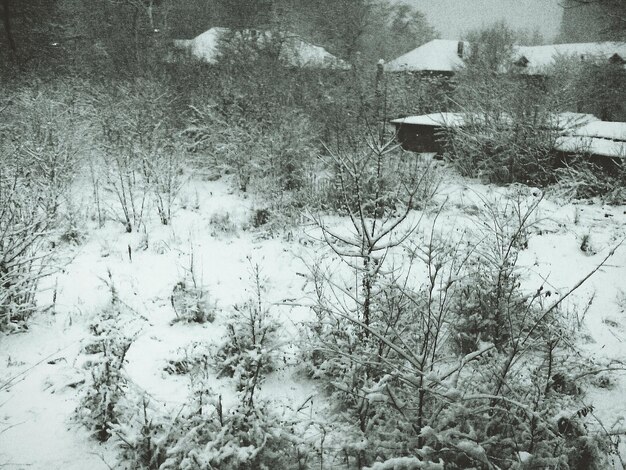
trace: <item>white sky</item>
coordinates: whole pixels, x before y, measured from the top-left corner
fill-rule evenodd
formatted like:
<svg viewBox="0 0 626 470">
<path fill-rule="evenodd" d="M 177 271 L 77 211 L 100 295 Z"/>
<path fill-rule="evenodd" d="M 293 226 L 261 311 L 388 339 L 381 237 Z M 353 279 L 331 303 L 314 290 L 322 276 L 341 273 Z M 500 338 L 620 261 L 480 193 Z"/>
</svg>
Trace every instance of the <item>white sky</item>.
<svg viewBox="0 0 626 470">
<path fill-rule="evenodd" d="M 558 32 L 563 10 L 558 4 L 558 0 L 398 0 L 415 6 L 425 14 L 430 22 L 439 32 L 443 39 L 458 39 L 463 33 L 500 20 L 504 20 L 515 28 L 539 29 L 547 41 L 551 41 Z"/>
</svg>

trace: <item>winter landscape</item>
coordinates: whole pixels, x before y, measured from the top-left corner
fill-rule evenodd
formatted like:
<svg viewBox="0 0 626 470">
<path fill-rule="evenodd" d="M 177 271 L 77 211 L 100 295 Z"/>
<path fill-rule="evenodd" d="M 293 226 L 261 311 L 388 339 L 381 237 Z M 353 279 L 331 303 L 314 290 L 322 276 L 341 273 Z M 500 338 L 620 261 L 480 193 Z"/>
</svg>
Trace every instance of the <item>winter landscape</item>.
<svg viewBox="0 0 626 470">
<path fill-rule="evenodd" d="M 626 204 L 626 12 L 621 1 L 564 2 L 559 37 L 544 38 L 539 30 L 517 27 L 514 18 L 482 25 L 453 39 L 442 37 L 417 6 L 381 0 L 147 1 L 5 1 L 2 5 L 0 116 L 0 469 L 624 469 L 626 464 Z M 587 26 L 584 38 L 576 26 L 582 17 Z"/>
</svg>

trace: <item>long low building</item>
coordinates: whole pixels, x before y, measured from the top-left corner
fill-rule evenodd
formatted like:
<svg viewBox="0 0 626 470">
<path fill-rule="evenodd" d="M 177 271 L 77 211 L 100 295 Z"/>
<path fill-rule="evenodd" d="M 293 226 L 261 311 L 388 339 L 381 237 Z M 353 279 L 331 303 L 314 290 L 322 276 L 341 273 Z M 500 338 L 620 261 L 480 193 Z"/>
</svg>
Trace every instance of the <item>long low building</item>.
<svg viewBox="0 0 626 470">
<path fill-rule="evenodd" d="M 614 163 L 623 163 L 626 159 L 626 122 L 619 122 L 596 121 L 577 128 L 568 135 L 564 135 L 558 138 L 555 145 L 555 150 L 561 155 L 566 158 L 579 155 L 585 157 L 592 163 L 597 164 L 610 169 Z"/>
<path fill-rule="evenodd" d="M 405 150 L 421 153 L 434 153 L 439 154 L 443 153 L 445 145 L 445 135 L 448 130 L 467 126 L 471 124 L 479 123 L 484 120 L 484 116 L 478 113 L 443 112 L 423 115 L 409 116 L 389 121 L 396 127 L 397 138 Z M 566 112 L 551 114 L 548 119 L 548 126 L 562 133 L 568 133 L 591 124 L 602 121 L 590 114 Z M 505 125 L 513 120 L 509 117 L 504 115 L 499 117 L 501 123 Z"/>
</svg>

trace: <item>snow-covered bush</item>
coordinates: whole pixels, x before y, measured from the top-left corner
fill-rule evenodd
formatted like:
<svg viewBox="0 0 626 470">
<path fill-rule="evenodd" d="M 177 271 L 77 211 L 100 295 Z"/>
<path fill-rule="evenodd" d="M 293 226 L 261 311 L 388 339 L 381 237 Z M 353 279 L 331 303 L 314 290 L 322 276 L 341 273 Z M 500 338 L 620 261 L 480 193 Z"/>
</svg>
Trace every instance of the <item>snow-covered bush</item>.
<svg viewBox="0 0 626 470">
<path fill-rule="evenodd" d="M 419 208 L 432 198 L 437 189 L 439 178 L 431 164 L 414 155 L 409 156 L 404 154 L 399 145 L 395 144 L 394 140 L 382 140 L 378 138 L 368 138 L 366 146 L 354 145 L 344 146 L 334 149 L 327 149 L 328 155 L 325 159 L 327 169 L 330 173 L 330 183 L 327 189 L 324 206 L 345 213 L 358 213 L 362 211 L 365 216 L 379 218 L 386 217 L 395 211 L 401 213 L 407 208 Z"/>
<path fill-rule="evenodd" d="M 45 246 L 47 233 L 49 226 L 49 219 L 39 206 L 39 192 L 29 187 L 28 180 L 7 166 L 0 170 L 0 331 L 10 330 L 20 326 L 37 308 L 35 301 L 39 280 L 51 271 L 50 254 Z"/>
<path fill-rule="evenodd" d="M 15 328 L 36 310 L 35 297 L 39 280 L 53 271 L 46 240 L 59 225 L 63 212 L 63 201 L 80 168 L 80 153 L 89 140 L 83 135 L 84 126 L 81 120 L 82 105 L 89 109 L 88 104 L 82 102 L 84 95 L 76 92 L 72 85 L 41 85 L 42 90 L 19 89 L 1 112 L 0 131 L 0 330 Z"/>
<path fill-rule="evenodd" d="M 520 288 L 522 275 L 517 262 L 520 251 L 527 247 L 529 233 L 536 222 L 536 210 L 543 197 L 538 196 L 527 199 L 528 192 L 519 187 L 512 189 L 513 195 L 503 199 L 483 201 L 484 212 L 478 215 L 483 222 L 483 241 L 467 258 L 468 267 L 465 271 L 465 276 L 456 284 L 456 296 L 450 308 L 455 313 L 455 320 L 451 327 L 455 342 L 461 353 L 467 354 L 477 349 L 480 342 L 492 342 L 499 349 L 525 328 L 525 323 L 532 322 L 535 317 L 542 314 L 542 300 L 546 295 L 541 291 L 529 294 L 522 292 Z"/>
<path fill-rule="evenodd" d="M 222 212 L 215 212 L 211 215 L 209 220 L 211 231 L 211 236 L 224 235 L 233 235 L 237 233 L 237 227 L 236 223 L 232 220 L 230 212 L 220 211 Z"/>
<path fill-rule="evenodd" d="M 552 121 L 556 107 L 555 98 L 538 83 L 519 76 L 511 65 L 514 50 L 515 32 L 503 23 L 498 23 L 473 33 L 468 39 L 472 45 L 464 66 L 455 77 L 456 85 L 453 99 L 458 111 L 463 113 L 463 125 L 448 128 L 445 137 L 447 157 L 462 175 L 482 178 L 489 182 L 505 184 L 518 182 L 535 186 L 553 183 L 556 159 L 553 153 L 554 144 L 559 134 Z"/>
<path fill-rule="evenodd" d="M 245 304 L 234 306 L 234 312 L 226 324 L 227 332 L 227 337 L 225 341 L 219 348 L 215 356 L 215 366 L 220 376 L 226 376 L 235 378 L 238 391 L 243 392 L 249 402 L 253 404 L 258 386 L 262 383 L 267 372 L 274 369 L 277 355 L 278 337 L 277 333 L 279 326 L 264 303 L 263 296 L 263 283 L 259 266 L 254 264 L 252 274 L 254 291 L 253 295 Z"/>
<path fill-rule="evenodd" d="M 199 371 L 210 369 L 211 348 L 205 343 L 201 342 L 193 342 L 188 345 L 178 350 L 176 356 L 168 360 L 166 365 L 163 370 L 169 374 L 178 375 L 195 374 Z"/>
<path fill-rule="evenodd" d="M 203 286 L 196 283 L 192 278 L 190 283 L 188 279 L 177 282 L 173 289 L 170 300 L 176 315 L 174 322 L 201 323 L 211 322 L 215 320 L 216 305 L 210 296 L 207 289 Z"/>
<path fill-rule="evenodd" d="M 128 382 L 123 370 L 127 353 L 134 339 L 124 328 L 126 308 L 114 294 L 110 305 L 103 310 L 89 327 L 91 335 L 83 346 L 83 351 L 88 357 L 83 366 L 90 371 L 90 378 L 83 387 L 80 400 L 76 412 L 77 420 L 87 427 L 99 441 L 106 441 L 110 438 L 112 426 L 123 421 L 120 405 L 125 398 L 128 388 Z"/>
<path fill-rule="evenodd" d="M 189 266 L 185 268 L 185 273 L 183 277 L 173 288 L 170 300 L 173 309 L 176 316 L 173 322 L 201 323 L 212 322 L 214 321 L 217 308 L 216 303 L 211 297 L 209 292 L 198 277 L 197 270 L 194 259 L 193 248 L 189 255 Z"/>
<path fill-rule="evenodd" d="M 151 148 L 148 149 L 148 155 L 145 159 L 145 166 L 146 176 L 150 187 L 153 193 L 155 204 L 160 220 L 163 225 L 168 225 L 172 223 L 173 210 L 183 183 L 183 178 L 184 170 L 182 162 L 182 151 L 178 148 L 167 141 L 167 137 L 156 130 L 150 140 Z"/>
<path fill-rule="evenodd" d="M 186 411 L 175 417 L 167 427 L 166 453 L 167 457 L 160 469 L 206 470 L 217 468 L 228 470 L 244 470 L 294 468 L 307 468 L 304 463 L 307 457 L 301 445 L 302 439 L 293 433 L 288 423 L 284 423 L 268 403 L 258 403 L 253 406 L 242 404 L 226 413 L 222 408 L 221 397 L 209 396 L 201 404 L 194 404 Z"/>
<path fill-rule="evenodd" d="M 98 98 L 102 102 L 97 117 L 98 140 L 100 151 L 102 176 L 93 181 L 103 181 L 105 189 L 112 193 L 116 200 L 115 217 L 123 223 L 128 232 L 139 230 L 144 220 L 149 202 L 153 199 L 161 222 L 168 225 L 171 221 L 172 209 L 182 182 L 183 169 L 179 149 L 175 144 L 173 115 L 168 114 L 175 99 L 170 90 L 157 80 L 139 80 L 135 82 L 124 82 L 99 93 Z"/>
<path fill-rule="evenodd" d="M 189 151 L 209 151 L 214 165 L 221 169 L 221 173 L 234 174 L 238 189 L 243 192 L 253 189 L 266 196 L 269 200 L 281 205 L 291 205 L 293 197 L 287 196 L 304 186 L 304 165 L 315 158 L 316 150 L 316 132 L 315 125 L 306 114 L 293 107 L 287 107 L 277 110 L 275 114 L 264 114 L 262 119 L 254 120 L 252 116 L 243 114 L 241 109 L 232 105 L 221 107 L 214 103 L 200 107 L 192 107 L 191 124 L 184 133 L 190 140 Z"/>
<path fill-rule="evenodd" d="M 129 468 L 163 470 L 175 469 L 190 470 L 209 470 L 214 468 L 238 470 L 242 469 L 307 468 L 304 464 L 308 457 L 308 447 L 291 422 L 285 422 L 270 403 L 260 401 L 253 404 L 249 402 L 245 393 L 239 395 L 237 404 L 230 410 L 223 409 L 222 397 L 214 392 L 209 385 L 210 380 L 205 371 L 197 369 L 192 375 L 190 394 L 184 407 L 174 413 L 168 412 L 144 399 L 123 401 L 117 408 L 124 411 L 124 421 L 112 424 L 110 433 L 118 439 L 123 461 Z"/>
<path fill-rule="evenodd" d="M 172 420 L 170 416 L 154 407 L 147 397 L 144 396 L 135 401 L 128 397 L 118 404 L 119 412 L 124 414 L 124 419 L 112 424 L 108 432 L 118 440 L 118 446 L 121 450 L 120 456 L 129 469 L 156 470 L 161 469 L 163 464 L 166 460 L 167 445 L 171 443 Z"/>
<path fill-rule="evenodd" d="M 487 214 L 478 214 L 475 232 L 457 233 L 436 225 L 416 237 L 403 236 L 402 218 L 387 237 L 382 258 L 370 258 L 369 270 L 359 264 L 365 254 L 351 247 L 372 247 L 360 230 L 367 229 L 366 219 L 358 218 L 354 234 L 336 234 L 322 226 L 333 252 L 354 272 L 346 279 L 331 263 L 311 267 L 317 320 L 310 324 L 304 351 L 305 363 L 311 376 L 321 381 L 332 397 L 338 422 L 353 427 L 353 432 L 341 432 L 333 444 L 349 462 L 360 467 L 406 458 L 415 465 L 443 465 L 447 468 L 520 468 L 520 450 L 550 465 L 567 464 L 575 468 L 602 466 L 605 458 L 596 450 L 607 442 L 584 427 L 587 413 L 580 413 L 580 387 L 559 387 L 557 378 L 569 376 L 575 353 L 568 339 L 574 334 L 576 326 L 560 307 L 569 293 L 553 298 L 543 286 L 524 291 L 517 256 L 527 245 L 540 196 L 514 191 L 510 201 L 485 202 Z M 404 271 L 392 262 L 400 249 L 410 270 Z M 578 432 L 575 436 L 560 429 L 559 423 L 564 416 Z M 582 439 L 590 443 L 589 451 L 579 452 Z M 378 240 L 375 232 L 366 232 L 371 240 Z M 400 243 L 388 245 L 394 235 Z"/>
<path fill-rule="evenodd" d="M 580 159 L 575 159 L 565 166 L 556 170 L 557 189 L 567 197 L 578 199 L 589 199 L 597 197 L 609 204 L 624 204 L 626 200 L 626 168 L 622 165 L 613 162 L 607 159 L 607 163 L 610 167 L 610 171 L 593 164 L 588 161 L 583 154 Z"/>
<path fill-rule="evenodd" d="M 5 159 L 3 166 L 20 169 L 21 176 L 28 185 L 30 190 L 37 193 L 38 203 L 51 220 L 55 220 L 59 214 L 64 196 L 79 172 L 83 152 L 90 143 L 87 131 L 88 125 L 84 118 L 91 108 L 79 80 L 76 84 L 62 85 L 43 85 L 41 90 L 22 89 L 16 94 L 11 103 L 3 112 L 3 121 L 0 125 L 0 146 Z"/>
</svg>

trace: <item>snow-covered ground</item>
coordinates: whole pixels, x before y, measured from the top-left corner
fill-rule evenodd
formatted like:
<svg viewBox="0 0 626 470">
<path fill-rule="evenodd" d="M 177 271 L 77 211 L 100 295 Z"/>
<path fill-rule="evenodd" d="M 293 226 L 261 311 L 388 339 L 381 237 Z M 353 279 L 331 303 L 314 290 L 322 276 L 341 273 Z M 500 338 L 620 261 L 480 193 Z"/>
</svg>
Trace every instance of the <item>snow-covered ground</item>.
<svg viewBox="0 0 626 470">
<path fill-rule="evenodd" d="M 156 218 L 147 222 L 146 232 L 125 234 L 122 225 L 111 220 L 99 229 L 93 221 L 86 221 L 87 240 L 79 246 L 60 245 L 60 260 L 67 260 L 59 273 L 46 281 L 39 303 L 51 305 L 54 291 L 57 297 L 53 308 L 30 319 L 28 331 L 0 336 L 0 467 L 12 469 L 115 469 L 116 451 L 111 444 L 98 444 L 72 417 L 77 401 L 77 390 L 86 373 L 82 365 L 81 342 L 87 335 L 87 325 L 109 301 L 111 279 L 122 299 L 137 316 L 125 327 L 138 335 L 128 352 L 126 371 L 133 385 L 163 406 L 175 409 L 184 403 L 188 392 L 186 378 L 163 372 L 169 360 L 176 358 L 193 341 L 220 341 L 225 333 L 223 320 L 236 304 L 244 302 L 253 292 L 249 273 L 253 264 L 260 264 L 265 282 L 265 300 L 282 325 L 286 346 L 284 367 L 268 376 L 261 394 L 296 409 L 308 402 L 307 413 L 321 412 L 323 400 L 308 400 L 319 392 L 299 374 L 288 353 L 298 340 L 298 323 L 310 316 L 308 308 L 293 306 L 305 303 L 307 262 L 325 251 L 322 243 L 314 239 L 315 230 L 310 224 L 268 234 L 267 229 L 250 227 L 252 214 L 264 202 L 233 193 L 227 179 L 210 182 L 191 180 L 183 189 L 184 208 L 177 209 L 171 226 L 161 226 Z M 541 279 L 556 292 L 562 293 L 595 268 L 626 235 L 626 207 L 563 203 L 549 197 L 540 202 L 537 225 L 520 262 L 528 269 L 528 283 L 536 288 Z M 583 321 L 585 334 L 574 340 L 593 357 L 626 363 L 626 248 L 622 245 L 600 270 L 568 302 L 584 307 L 595 294 Z M 216 322 L 201 324 L 176 323 L 170 300 L 173 287 L 185 274 L 192 253 L 196 273 L 218 307 Z M 469 224 L 468 218 L 485 198 L 498 198 L 511 190 L 456 180 L 443 184 L 441 196 L 449 199 L 440 217 L 442 223 L 461 228 Z M 626 426 L 626 374 L 612 371 L 610 388 L 590 388 L 584 398 L 586 404 L 594 404 L 596 415 L 607 429 Z M 223 392 L 228 407 L 228 381 L 216 381 L 215 388 Z M 583 238 L 587 236 L 589 248 L 584 253 L 580 248 Z M 84 201 L 84 211 L 90 212 L 89 200 Z"/>
</svg>

